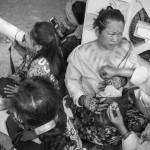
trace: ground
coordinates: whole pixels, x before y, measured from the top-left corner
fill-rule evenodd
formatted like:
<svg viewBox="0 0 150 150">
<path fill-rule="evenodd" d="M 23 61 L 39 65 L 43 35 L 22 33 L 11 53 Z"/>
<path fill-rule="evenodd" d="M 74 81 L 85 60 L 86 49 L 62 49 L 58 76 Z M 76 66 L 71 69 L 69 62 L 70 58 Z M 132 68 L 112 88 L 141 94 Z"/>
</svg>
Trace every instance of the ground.
<svg viewBox="0 0 150 150">
<path fill-rule="evenodd" d="M 10 23 L 14 25 L 25 32 L 29 30 L 36 21 L 45 21 L 54 16 L 60 15 L 64 11 L 65 5 L 68 0 L 0 0 L 0 17 Z M 0 77 L 5 77 L 7 76 L 10 69 L 9 53 L 8 49 L 11 44 L 7 42 L 6 37 L 0 33 Z M 11 148 L 11 142 L 8 137 L 4 135 L 0 132 L 0 144 L 4 145 L 7 150 Z M 21 58 L 19 54 L 13 49 L 12 52 L 13 62 L 14 60 L 15 65 L 17 65 L 21 62 Z M 0 116 L 1 123 L 7 116 L 5 112 L 6 111 L 1 111 Z M 0 124 L 0 129 L 1 131 L 5 131 L 5 129 Z M 2 149 L 1 146 L 0 149 Z"/>
<path fill-rule="evenodd" d="M 43 21 L 47 20 L 53 16 L 56 16 L 62 14 L 63 10 L 64 12 L 65 5 L 68 0 L 0 0 L 0 17 L 10 23 L 14 25 L 25 32 L 29 30 L 36 21 Z M 9 54 L 8 48 L 10 45 L 10 43 L 7 43 L 6 36 L 5 36 L 0 33 L 0 77 L 7 76 L 8 73 L 10 69 Z M 16 65 L 20 63 L 21 59 L 21 58 L 18 53 L 14 50 L 13 49 L 12 54 L 13 60 Z"/>
</svg>

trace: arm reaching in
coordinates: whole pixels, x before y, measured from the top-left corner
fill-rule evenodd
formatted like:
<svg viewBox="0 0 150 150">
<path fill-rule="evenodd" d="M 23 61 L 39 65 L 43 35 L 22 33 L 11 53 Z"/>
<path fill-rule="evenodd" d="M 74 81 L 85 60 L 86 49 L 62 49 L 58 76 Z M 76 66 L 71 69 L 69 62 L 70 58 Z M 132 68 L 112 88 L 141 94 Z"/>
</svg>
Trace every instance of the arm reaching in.
<svg viewBox="0 0 150 150">
<path fill-rule="evenodd" d="M 124 122 L 121 114 L 119 108 L 116 109 L 116 111 L 115 116 L 112 109 L 112 108 L 111 104 L 107 110 L 107 114 L 109 119 L 118 129 L 123 139 L 122 142 L 122 146 L 123 150 L 149 150 L 150 148 L 150 138 L 149 140 L 150 134 L 150 130 L 149 132 L 150 128 L 148 126 L 145 131 L 141 134 L 142 138 L 140 138 L 133 132 L 130 133 L 126 128 L 124 124 Z"/>
<path fill-rule="evenodd" d="M 110 66 L 106 65 L 108 66 L 104 66 L 99 72 L 99 73 L 102 78 L 106 78 L 106 79 L 116 76 L 121 76 L 131 78 L 132 75 L 135 69 L 133 68 L 118 68 Z"/>
</svg>

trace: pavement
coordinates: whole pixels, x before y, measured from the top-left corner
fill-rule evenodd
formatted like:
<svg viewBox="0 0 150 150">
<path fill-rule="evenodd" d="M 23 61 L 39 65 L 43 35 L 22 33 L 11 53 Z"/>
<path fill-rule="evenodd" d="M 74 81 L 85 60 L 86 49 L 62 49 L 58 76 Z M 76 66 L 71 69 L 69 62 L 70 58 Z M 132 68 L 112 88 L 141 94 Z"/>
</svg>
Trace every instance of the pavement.
<svg viewBox="0 0 150 150">
<path fill-rule="evenodd" d="M 47 20 L 53 16 L 57 16 L 63 13 L 64 11 L 65 5 L 68 0 L 0 0 L 0 17 L 10 23 L 22 30 L 26 32 L 30 30 L 34 23 L 38 21 L 45 21 Z M 9 53 L 8 49 L 11 44 L 7 41 L 6 36 L 5 36 L 0 33 L 0 77 L 6 77 L 8 74 L 10 70 Z M 12 50 L 12 57 L 15 65 L 19 65 L 21 62 L 21 58 L 19 54 L 14 50 Z"/>
</svg>

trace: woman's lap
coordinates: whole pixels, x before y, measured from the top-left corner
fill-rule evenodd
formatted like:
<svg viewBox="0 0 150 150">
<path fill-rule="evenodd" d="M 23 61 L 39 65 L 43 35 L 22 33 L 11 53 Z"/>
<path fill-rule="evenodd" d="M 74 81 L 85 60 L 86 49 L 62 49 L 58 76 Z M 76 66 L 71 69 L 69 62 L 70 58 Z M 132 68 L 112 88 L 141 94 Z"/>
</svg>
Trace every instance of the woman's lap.
<svg viewBox="0 0 150 150">
<path fill-rule="evenodd" d="M 75 124 L 75 126 L 78 130 L 79 135 L 82 140 L 90 141 L 91 142 L 100 145 L 108 147 L 117 145 L 121 142 L 121 138 L 120 134 L 115 126 L 109 123 L 104 125 L 101 125 L 95 124 L 95 115 L 89 111 L 84 108 L 80 107 L 82 108 L 77 107 L 73 104 L 71 107 L 75 117 L 77 120 Z M 132 105 L 134 104 L 129 102 L 128 108 L 127 111 L 125 118 L 125 124 L 127 128 L 131 131 L 131 130 L 135 132 L 140 132 L 140 133 L 144 130 L 148 123 L 148 121 L 142 113 Z"/>
</svg>

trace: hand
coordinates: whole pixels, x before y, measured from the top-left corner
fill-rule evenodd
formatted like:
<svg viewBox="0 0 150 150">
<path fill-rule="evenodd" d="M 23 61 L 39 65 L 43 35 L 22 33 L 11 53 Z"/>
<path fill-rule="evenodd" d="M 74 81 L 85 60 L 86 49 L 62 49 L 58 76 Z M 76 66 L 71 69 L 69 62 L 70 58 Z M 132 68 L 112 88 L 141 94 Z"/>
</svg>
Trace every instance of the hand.
<svg viewBox="0 0 150 150">
<path fill-rule="evenodd" d="M 102 67 L 99 72 L 101 78 L 106 79 L 110 78 L 114 76 L 117 76 L 118 74 L 119 68 L 115 68 L 111 66 L 107 66 L 109 65 Z"/>
<path fill-rule="evenodd" d="M 56 19 L 60 27 L 61 28 L 65 28 L 69 30 L 70 30 L 70 26 L 67 25 L 67 19 L 65 15 L 59 15 L 61 16 L 57 16 Z"/>
<path fill-rule="evenodd" d="M 104 91 L 106 87 L 108 84 L 106 81 L 103 81 L 99 83 L 99 87 L 97 88 L 101 91 Z"/>
<path fill-rule="evenodd" d="M 102 112 L 103 111 L 107 109 L 108 104 L 103 104 L 103 103 L 105 100 L 105 98 L 95 98 L 97 97 L 94 98 L 92 94 L 91 95 L 83 96 L 82 99 L 83 97 L 83 102 L 84 104 L 83 105 L 88 109 L 96 114 L 101 114 Z"/>
<path fill-rule="evenodd" d="M 16 93 L 17 93 L 19 88 L 19 86 L 15 85 L 15 87 L 13 86 L 8 85 L 6 86 L 8 87 L 4 88 L 4 92 L 9 94 L 6 96 L 9 97 L 13 97 L 15 92 Z"/>
<path fill-rule="evenodd" d="M 127 82 L 127 78 L 123 77 L 116 76 L 112 77 L 109 79 L 105 79 L 106 84 L 109 85 L 113 85 L 116 89 L 120 89 L 120 88 L 125 86 Z"/>
<path fill-rule="evenodd" d="M 123 118 L 120 112 L 119 107 L 116 108 L 115 115 L 113 111 L 115 111 L 112 109 L 112 105 L 110 105 L 107 110 L 107 115 L 110 121 L 115 125 L 116 125 L 117 128 L 124 127 L 124 123 Z"/>
</svg>

